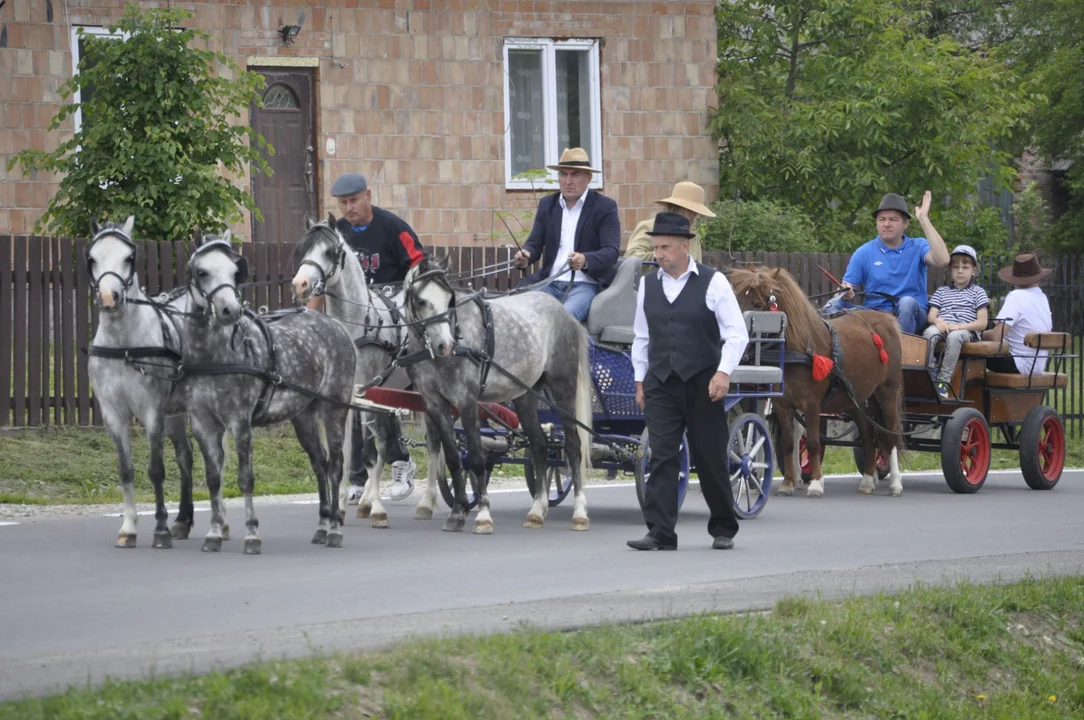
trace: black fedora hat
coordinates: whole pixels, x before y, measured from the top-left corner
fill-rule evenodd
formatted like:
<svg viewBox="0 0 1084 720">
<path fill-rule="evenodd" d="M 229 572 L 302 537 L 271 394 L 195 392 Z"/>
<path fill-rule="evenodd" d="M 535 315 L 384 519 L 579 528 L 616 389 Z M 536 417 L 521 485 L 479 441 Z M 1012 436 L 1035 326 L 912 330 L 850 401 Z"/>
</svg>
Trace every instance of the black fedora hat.
<svg viewBox="0 0 1084 720">
<path fill-rule="evenodd" d="M 912 217 L 908 209 L 907 203 L 900 195 L 893 193 L 886 193 L 883 197 L 877 209 L 873 211 L 872 215 L 876 218 L 879 212 L 887 210 L 895 211 L 901 213 L 908 221 Z"/>
<path fill-rule="evenodd" d="M 656 215 L 653 230 L 646 233 L 650 236 L 675 236 L 689 238 L 695 238 L 695 233 L 691 232 L 691 228 L 689 220 L 685 216 L 675 213 L 665 212 L 661 212 Z"/>
</svg>

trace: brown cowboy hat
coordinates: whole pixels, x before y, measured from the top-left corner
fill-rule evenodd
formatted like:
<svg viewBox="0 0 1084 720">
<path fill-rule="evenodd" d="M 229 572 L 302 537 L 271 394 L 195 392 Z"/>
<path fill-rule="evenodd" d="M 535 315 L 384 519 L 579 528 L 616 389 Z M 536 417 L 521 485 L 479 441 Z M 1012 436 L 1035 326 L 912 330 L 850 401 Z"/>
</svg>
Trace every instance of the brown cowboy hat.
<svg viewBox="0 0 1084 720">
<path fill-rule="evenodd" d="M 700 215 L 708 217 L 717 217 L 705 204 L 705 191 L 700 185 L 687 181 L 677 182 L 669 198 L 654 201 L 659 204 L 672 204 L 693 211 Z"/>
<path fill-rule="evenodd" d="M 583 170 L 592 173 L 598 173 L 602 171 L 590 167 L 590 160 L 586 151 L 582 148 L 566 148 L 562 153 L 559 162 L 554 165 L 548 165 L 547 168 L 553 170 L 567 169 L 570 170 Z"/>
<path fill-rule="evenodd" d="M 1033 252 L 1023 252 L 1015 254 L 1012 265 L 1001 269 L 998 273 L 999 280 L 1016 285 L 1029 285 L 1040 281 L 1051 273 L 1053 269 L 1041 267 L 1037 257 Z"/>
</svg>

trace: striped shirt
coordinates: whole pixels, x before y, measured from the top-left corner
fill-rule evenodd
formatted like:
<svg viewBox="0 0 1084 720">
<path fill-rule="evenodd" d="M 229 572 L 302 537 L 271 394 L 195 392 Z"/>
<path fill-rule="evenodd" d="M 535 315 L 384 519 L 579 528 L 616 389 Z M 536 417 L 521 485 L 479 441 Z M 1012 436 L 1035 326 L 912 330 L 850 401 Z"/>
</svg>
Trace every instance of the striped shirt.
<svg viewBox="0 0 1084 720">
<path fill-rule="evenodd" d="M 929 306 L 939 308 L 939 317 L 947 322 L 964 324 L 977 320 L 977 310 L 990 305 L 987 295 L 982 287 L 973 283 L 963 288 L 958 288 L 953 285 L 939 287 L 929 302 Z"/>
</svg>

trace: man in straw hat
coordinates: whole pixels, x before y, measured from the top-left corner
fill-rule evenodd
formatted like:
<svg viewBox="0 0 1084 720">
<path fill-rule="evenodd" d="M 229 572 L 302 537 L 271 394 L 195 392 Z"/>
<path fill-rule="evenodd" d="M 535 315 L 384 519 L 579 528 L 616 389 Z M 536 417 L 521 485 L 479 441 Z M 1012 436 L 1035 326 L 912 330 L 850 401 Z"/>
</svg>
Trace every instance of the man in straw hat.
<svg viewBox="0 0 1084 720">
<path fill-rule="evenodd" d="M 728 392 L 730 374 L 739 363 L 749 341 L 745 320 L 725 274 L 695 262 L 689 254 L 689 241 L 693 236 L 689 220 L 681 214 L 662 212 L 657 215 L 650 235 L 659 270 L 645 275 L 638 289 L 632 355 L 637 403 L 644 411 L 651 452 L 650 480 L 644 493 L 643 514 L 648 531 L 644 537 L 627 543 L 633 550 L 677 550 L 678 493 L 681 439 L 687 433 L 691 455 L 699 474 L 701 490 L 709 509 L 708 532 L 714 538 L 713 549 L 732 549 L 738 529 L 725 439 L 729 436 L 725 406 L 721 401 Z"/>
<path fill-rule="evenodd" d="M 992 357 L 987 359 L 987 368 L 992 371 L 1025 375 L 1044 372 L 1048 352 L 1044 350 L 1038 352 L 1024 346 L 1024 339 L 1028 333 L 1046 333 L 1052 330 L 1052 315 L 1047 297 L 1038 284 L 1053 271 L 1042 268 L 1034 252 L 1022 252 L 1015 255 L 1012 265 L 999 270 L 998 277 L 1004 282 L 1014 285 L 1015 289 L 1008 293 L 996 318 L 999 324 L 984 333 L 984 339 L 998 341 L 1003 339 L 1008 343 L 1012 357 Z"/>
<path fill-rule="evenodd" d="M 563 152 L 558 163 L 547 167 L 558 172 L 559 192 L 548 195 L 539 202 L 532 230 L 523 247 L 514 258 L 515 266 L 522 268 L 541 258 L 541 270 L 523 279 L 521 285 L 551 280 L 539 289 L 561 300 L 568 311 L 580 322 L 586 321 L 591 303 L 596 294 L 612 280 L 620 250 L 620 224 L 615 201 L 588 188 L 592 174 L 600 171 L 591 167 L 587 152 L 581 148 L 570 148 Z"/>
<path fill-rule="evenodd" d="M 927 267 L 946 267 L 951 259 L 944 241 L 929 219 L 931 192 L 926 190 L 921 204 L 913 210 L 926 237 L 910 237 L 905 234 L 911 219 L 907 204 L 901 196 L 893 193 L 886 194 L 873 214 L 878 232 L 876 237 L 858 248 L 852 256 L 841 283 L 846 293 L 835 298 L 825 306 L 830 312 L 852 306 L 848 301 L 854 297 L 854 288 L 861 286 L 866 292 L 864 307 L 896 314 L 902 333 L 920 334 L 927 324 L 928 306 Z M 895 309 L 888 298 L 869 293 L 884 293 L 900 299 Z"/>
<path fill-rule="evenodd" d="M 690 181 L 682 181 L 675 185 L 669 197 L 654 202 L 663 206 L 664 211 L 684 215 L 692 225 L 700 217 L 714 218 L 715 214 L 705 205 L 705 190 L 700 186 Z M 655 260 L 650 233 L 654 228 L 654 217 L 640 222 L 633 231 L 625 251 L 625 257 L 638 257 L 647 261 Z M 689 253 L 697 263 L 703 261 L 700 240 L 694 237 L 689 240 Z"/>
</svg>

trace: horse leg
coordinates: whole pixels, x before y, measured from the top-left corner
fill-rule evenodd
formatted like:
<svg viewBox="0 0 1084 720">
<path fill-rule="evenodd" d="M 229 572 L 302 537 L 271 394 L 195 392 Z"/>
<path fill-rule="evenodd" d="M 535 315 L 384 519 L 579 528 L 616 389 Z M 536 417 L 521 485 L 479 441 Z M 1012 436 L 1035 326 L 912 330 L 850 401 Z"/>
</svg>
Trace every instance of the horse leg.
<svg viewBox="0 0 1084 720">
<path fill-rule="evenodd" d="M 120 477 L 124 499 L 123 520 L 115 547 L 120 548 L 136 548 L 138 518 L 134 494 L 134 468 L 132 462 L 130 436 L 131 413 L 118 411 L 113 405 L 101 402 L 104 423 L 114 443 L 118 457 L 118 473 Z"/>
<path fill-rule="evenodd" d="M 795 453 L 795 426 L 797 422 L 794 418 L 793 408 L 776 403 L 775 409 L 778 431 L 779 452 L 782 458 L 784 480 L 778 488 L 776 495 L 788 497 L 794 495 L 798 474 Z"/>
<path fill-rule="evenodd" d="M 164 448 L 164 418 L 161 413 L 150 409 L 143 419 L 149 447 L 149 460 L 148 473 L 155 495 L 155 517 L 156 523 L 152 547 L 158 549 L 172 549 L 172 536 L 167 524 L 168 516 L 164 498 L 164 482 L 165 472 L 163 456 Z"/>
<path fill-rule="evenodd" d="M 572 521 L 572 530 L 585 531 L 589 529 L 589 520 L 586 508 L 586 497 L 583 486 L 590 449 L 590 435 L 570 418 L 562 418 L 565 455 L 572 474 L 574 497 L 574 507 Z M 549 384 L 557 405 L 564 408 L 574 408 L 575 420 L 587 426 L 591 423 L 590 395 L 591 381 L 588 372 L 568 376 L 566 385 L 562 386 L 555 380 Z M 547 480 L 541 497 L 548 506 L 549 488 Z M 581 359 L 585 367 L 589 367 L 585 347 Z"/>
<path fill-rule="evenodd" d="M 807 448 L 810 457 L 811 473 L 811 480 L 806 491 L 806 496 L 812 498 L 821 498 L 824 493 L 824 482 L 821 464 L 820 417 L 819 401 L 808 403 L 805 408 L 805 412 Z"/>
<path fill-rule="evenodd" d="M 328 450 L 326 457 L 319 442 L 319 432 L 314 433 L 315 445 L 324 461 L 324 474 L 328 497 L 331 505 L 328 511 L 330 526 L 326 539 L 326 545 L 329 549 L 342 547 L 342 516 L 338 502 L 344 473 L 343 449 L 349 421 L 348 410 L 327 405 L 323 409 L 322 423 L 324 427 Z"/>
<path fill-rule="evenodd" d="M 368 462 L 368 441 L 366 445 L 366 460 L 368 476 L 364 493 L 358 504 L 357 518 L 369 517 L 373 528 L 388 528 L 387 512 L 382 503 L 379 486 L 383 475 L 387 454 L 386 449 L 393 443 L 398 441 L 389 417 L 381 415 L 373 418 L 372 423 L 376 440 L 374 444 L 375 456 L 372 466 Z"/>
<path fill-rule="evenodd" d="M 468 470 L 474 492 L 477 499 L 477 514 L 473 533 L 478 534 L 492 534 L 494 529 L 485 479 L 485 452 L 481 441 L 480 424 L 476 403 L 472 401 L 470 406 L 459 409 L 462 426 L 466 437 Z"/>
<path fill-rule="evenodd" d="M 223 445 L 224 429 L 214 421 L 191 415 L 192 428 L 203 457 L 210 502 L 211 517 L 209 530 L 202 547 L 202 552 L 217 552 L 221 550 L 225 520 L 225 508 L 221 495 L 221 474 L 225 455 Z"/>
<path fill-rule="evenodd" d="M 439 408 L 438 410 L 427 413 L 431 423 L 436 430 L 444 453 L 446 464 L 452 476 L 452 481 L 454 500 L 453 506 L 449 515 L 442 527 L 443 532 L 460 532 L 464 528 L 468 512 L 463 471 L 452 425 L 450 408 Z"/>
<path fill-rule="evenodd" d="M 331 498 L 326 469 L 328 464 L 320 441 L 318 417 L 311 404 L 306 410 L 291 419 L 297 439 L 308 457 L 317 482 L 319 502 L 319 523 L 318 528 L 311 541 L 314 544 L 323 544 L 327 542 L 332 520 L 331 509 Z M 324 430 L 328 435 L 328 457 L 333 453 L 330 433 L 332 429 L 329 424 Z"/>
<path fill-rule="evenodd" d="M 891 497 L 900 497 L 902 493 L 902 477 L 899 466 L 898 449 L 903 438 L 900 434 L 902 429 L 900 399 L 901 389 L 898 384 L 886 385 L 882 384 L 875 393 L 878 403 L 882 409 L 884 427 L 892 433 L 879 432 L 879 436 L 883 437 L 882 450 L 888 449 L 890 492 Z"/>
<path fill-rule="evenodd" d="M 521 424 L 520 425 L 528 439 L 528 451 L 531 455 L 532 462 L 529 471 L 533 477 L 527 478 L 529 488 L 533 491 L 533 503 L 524 523 L 525 528 L 537 529 L 542 527 L 549 507 L 549 481 L 547 441 L 538 419 L 537 400 L 530 394 L 526 394 L 513 401 Z"/>
<path fill-rule="evenodd" d="M 875 476 L 876 472 L 876 448 L 872 429 L 867 421 L 856 412 L 855 417 L 855 424 L 858 430 L 859 440 L 863 449 L 863 467 L 859 469 L 861 473 L 861 479 L 857 493 L 862 494 L 872 494 L 876 484 Z"/>
<path fill-rule="evenodd" d="M 426 414 L 425 420 L 426 428 L 426 443 L 428 454 L 427 485 L 420 502 L 416 507 L 415 520 L 431 520 L 437 503 L 439 478 L 445 471 L 444 460 L 442 454 L 439 431 Z"/>
<path fill-rule="evenodd" d="M 180 501 L 177 515 L 171 529 L 171 536 L 176 539 L 188 539 L 194 523 L 194 505 L 192 495 L 193 488 L 192 484 L 193 450 L 187 432 L 185 415 L 165 417 L 165 433 L 172 443 L 180 477 Z"/>
<path fill-rule="evenodd" d="M 252 466 L 252 430 L 250 422 L 246 418 L 237 422 L 232 429 L 235 442 L 238 461 L 238 481 L 239 487 L 244 497 L 246 531 L 243 549 L 244 554 L 261 554 L 262 541 L 258 533 L 259 523 L 254 510 L 253 498 L 254 486 L 254 476 Z M 325 488 L 323 481 L 319 478 L 321 490 Z M 326 489 L 322 494 L 326 503 Z M 323 502 L 320 507 L 325 507 Z"/>
</svg>

